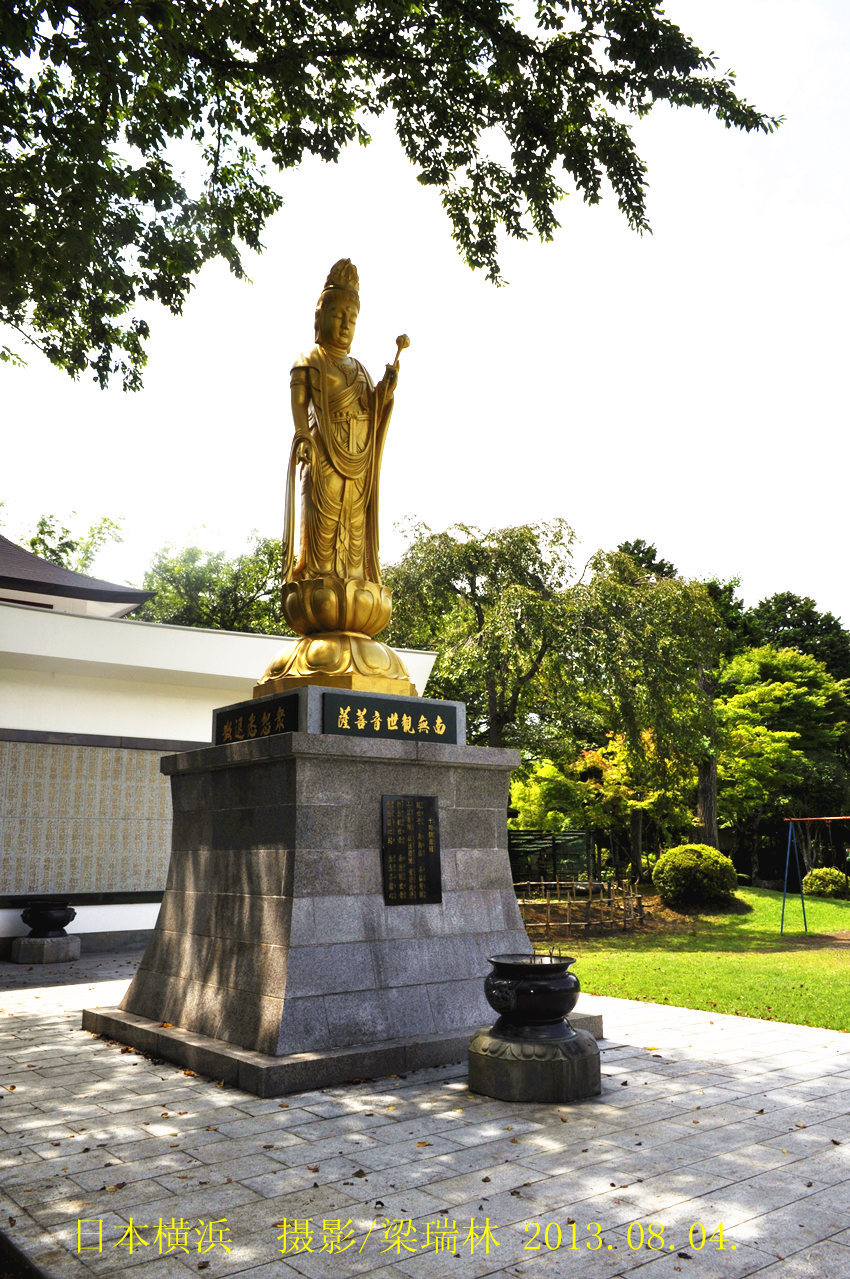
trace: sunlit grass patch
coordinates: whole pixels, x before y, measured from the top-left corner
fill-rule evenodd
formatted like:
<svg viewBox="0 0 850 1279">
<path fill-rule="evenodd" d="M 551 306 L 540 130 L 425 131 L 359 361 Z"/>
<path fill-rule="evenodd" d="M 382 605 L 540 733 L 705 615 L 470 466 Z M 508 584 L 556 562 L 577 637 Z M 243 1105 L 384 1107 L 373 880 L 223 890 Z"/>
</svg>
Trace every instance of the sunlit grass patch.
<svg viewBox="0 0 850 1279">
<path fill-rule="evenodd" d="M 618 933 L 584 939 L 573 936 L 561 943 L 561 949 L 577 956 L 576 971 L 585 992 L 850 1031 L 850 940 L 830 935 L 850 931 L 850 902 L 806 898 L 808 934 L 803 931 L 800 896 L 787 900 L 784 936 L 779 931 L 783 894 L 760 889 L 739 889 L 736 907 L 729 913 L 673 917 L 664 931 Z"/>
</svg>

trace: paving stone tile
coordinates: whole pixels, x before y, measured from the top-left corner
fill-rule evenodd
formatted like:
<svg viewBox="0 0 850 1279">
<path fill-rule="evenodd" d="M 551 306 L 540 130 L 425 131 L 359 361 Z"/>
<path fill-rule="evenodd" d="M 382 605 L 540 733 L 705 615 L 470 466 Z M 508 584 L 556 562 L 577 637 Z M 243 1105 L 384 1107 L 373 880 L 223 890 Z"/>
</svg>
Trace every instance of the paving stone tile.
<svg viewBox="0 0 850 1279">
<path fill-rule="evenodd" d="M 584 1169 L 598 1165 L 620 1165 L 624 1160 L 624 1150 L 622 1146 L 614 1145 L 599 1138 L 575 1140 L 565 1144 L 552 1137 L 549 1144 L 550 1148 L 543 1153 L 524 1151 L 522 1158 L 523 1164 L 531 1169 L 552 1176 L 568 1173 L 582 1175 Z M 648 1166 L 649 1156 L 641 1153 L 640 1168 Z M 670 1161 L 658 1159 L 660 1164 L 667 1168 Z"/>
<path fill-rule="evenodd" d="M 483 1194 L 495 1193 L 501 1190 L 514 1188 L 522 1184 L 542 1178 L 542 1174 L 520 1164 L 510 1164 L 494 1165 L 489 1164 L 472 1172 L 451 1176 L 429 1183 L 431 1191 L 436 1198 L 451 1205 L 455 1205 L 467 1202 Z"/>
<path fill-rule="evenodd" d="M 48 1279 L 118 1274 L 119 1270 L 146 1267 L 152 1279 L 184 1279 L 188 1269 L 197 1274 L 198 1256 L 74 1256 L 76 1212 L 98 1215 L 121 1233 L 130 1220 L 227 1217 L 237 1244 L 229 1255 L 210 1255 L 209 1274 L 341 1279 L 362 1274 L 409 1279 L 477 1278 L 486 1275 L 672 1279 L 684 1268 L 697 1279 L 742 1279 L 747 1274 L 841 1277 L 850 1246 L 850 1035 L 591 996 L 586 1007 L 604 1014 L 609 1040 L 602 1043 L 605 1093 L 574 1106 L 520 1106 L 468 1094 L 463 1064 L 282 1099 L 259 1099 L 148 1059 L 78 1029 L 80 1005 L 118 1003 L 136 960 L 93 955 L 81 961 L 73 983 L 68 972 L 20 974 L 0 963 L 0 981 L 17 983 L 0 1024 L 0 1077 L 16 1083 L 15 1093 L 0 1093 L 0 1169 L 13 1196 L 1 1197 L 21 1241 L 38 1247 Z M 490 1215 L 503 1246 L 487 1255 L 389 1254 L 359 1253 L 278 1255 L 273 1224 L 285 1217 L 351 1218 L 361 1238 L 382 1211 L 397 1220 L 409 1217 L 418 1228 L 447 1212 L 459 1222 Z M 696 1252 L 691 1260 L 628 1249 L 625 1233 L 630 1221 L 660 1220 L 671 1240 L 685 1243 L 691 1222 L 724 1220 L 727 1250 Z M 582 1231 L 594 1219 L 603 1225 L 604 1248 L 528 1252 L 530 1221 L 566 1229 L 571 1216 Z"/>
<path fill-rule="evenodd" d="M 572 1279 L 577 1276 L 581 1279 L 609 1279 L 628 1272 L 634 1265 L 634 1256 L 622 1242 L 606 1243 L 598 1251 L 566 1251 L 562 1248 L 537 1252 L 523 1252 L 521 1259 L 506 1272 L 513 1279 L 563 1279 L 566 1274 Z M 526 1236 L 523 1247 L 529 1243 L 530 1236 Z M 640 1274 L 645 1269 L 641 1265 Z"/>
<path fill-rule="evenodd" d="M 805 1179 L 806 1174 L 798 1171 L 802 1162 L 797 1155 L 770 1143 L 756 1143 L 688 1162 L 687 1166 L 707 1171 L 715 1170 L 727 1175 L 730 1181 L 743 1181 L 761 1171 L 776 1168 L 786 1168 Z M 684 1153 L 687 1149 L 688 1143 L 681 1143 Z"/>
<path fill-rule="evenodd" d="M 356 1132 L 312 1142 L 301 1139 L 297 1143 L 287 1144 L 282 1142 L 274 1144 L 273 1149 L 267 1153 L 278 1162 L 287 1166 L 299 1166 L 309 1163 L 315 1163 L 324 1158 L 342 1156 L 358 1159 L 361 1152 L 379 1145 L 366 1133 Z"/>
<path fill-rule="evenodd" d="M 494 1241 L 487 1249 L 482 1242 L 472 1246 L 465 1241 L 473 1221 L 468 1216 L 462 1219 L 449 1215 L 449 1222 L 457 1221 L 459 1232 L 457 1251 L 459 1258 L 455 1272 L 461 1271 L 466 1279 L 474 1279 L 493 1274 L 510 1267 L 512 1274 L 515 1265 L 523 1258 L 523 1249 L 526 1239 L 521 1233 L 509 1227 L 505 1228 L 491 1220 L 490 1227 Z M 420 1250 L 417 1255 L 407 1254 L 399 1258 L 395 1267 L 411 1279 L 445 1279 L 447 1258 L 445 1252 L 430 1248 Z M 475 1228 L 478 1232 L 484 1227 L 487 1214 L 475 1214 Z M 415 1222 L 418 1238 L 420 1230 L 424 1238 L 424 1222 Z"/>
<path fill-rule="evenodd" d="M 178 1149 L 196 1158 L 202 1158 L 199 1152 L 212 1143 L 229 1140 L 217 1131 L 193 1130 L 190 1134 L 165 1137 L 145 1135 L 134 1141 L 114 1144 L 100 1143 L 107 1157 L 122 1161 L 147 1158 L 165 1150 Z"/>
<path fill-rule="evenodd" d="M 266 1230 L 270 1231 L 285 1219 L 310 1218 L 317 1220 L 338 1218 L 343 1212 L 348 1216 L 352 1200 L 349 1188 L 336 1184 L 306 1189 L 271 1198 L 254 1195 L 251 1200 L 228 1207 L 226 1214 L 234 1238 Z M 216 1216 L 225 1215 L 216 1209 Z M 205 1215 L 209 1215 L 209 1207 Z"/>
<path fill-rule="evenodd" d="M 286 1149 L 274 1152 L 274 1157 L 289 1165 L 313 1162 L 328 1155 L 341 1154 L 359 1159 L 359 1154 L 380 1147 L 370 1133 L 351 1133 L 317 1142 L 303 1143 L 303 1147 Z M 431 1159 L 438 1155 L 459 1149 L 455 1143 L 434 1134 L 428 1139 L 401 1141 L 394 1146 L 386 1143 L 386 1149 L 390 1151 L 397 1149 L 406 1160 L 418 1161 L 424 1159 Z"/>
<path fill-rule="evenodd" d="M 163 1244 L 162 1254 L 156 1242 L 154 1229 L 142 1232 L 149 1240 L 148 1246 L 135 1245 L 131 1255 L 126 1246 L 116 1247 L 113 1239 L 106 1243 L 102 1254 L 83 1253 L 79 1259 L 84 1263 L 86 1274 L 104 1276 L 128 1272 L 142 1279 L 186 1279 L 186 1267 L 181 1260 L 184 1255 L 181 1250 L 168 1251 L 168 1244 Z M 196 1273 L 199 1256 L 196 1245 L 189 1255 Z M 120 1240 L 122 1232 L 118 1231 L 115 1238 Z M 127 1229 L 126 1223 L 122 1223 L 123 1229 Z"/>
<path fill-rule="evenodd" d="M 72 1221 L 96 1212 L 99 1207 L 108 1202 L 110 1210 L 118 1214 L 132 1207 L 145 1205 L 162 1194 L 163 1189 L 154 1179 L 123 1184 L 119 1178 L 115 1181 L 105 1181 L 95 1190 L 87 1191 L 69 1184 L 64 1187 L 57 1187 L 55 1194 L 44 1200 L 27 1203 L 27 1211 L 42 1225 L 49 1226 Z"/>
<path fill-rule="evenodd" d="M 832 1241 L 823 1241 L 812 1247 L 808 1247 L 767 1267 L 759 1272 L 759 1279 L 850 1279 L 850 1249 Z"/>
<path fill-rule="evenodd" d="M 771 1254 L 747 1245 L 737 1244 L 734 1251 L 727 1245 L 723 1251 L 706 1251 L 707 1245 L 697 1253 L 685 1242 L 684 1246 L 656 1257 L 645 1264 L 641 1264 L 637 1273 L 641 1279 L 676 1279 L 683 1275 L 691 1275 L 698 1279 L 743 1279 L 750 1275 L 762 1276 L 770 1273 L 770 1263 L 776 1259 Z M 588 1268 L 578 1273 L 591 1275 L 592 1271 Z M 685 1253 L 688 1259 L 678 1256 L 679 1252 Z"/>
<path fill-rule="evenodd" d="M 387 1117 L 374 1111 L 366 1110 L 359 1112 L 347 1113 L 324 1119 L 319 1119 L 307 1124 L 293 1126 L 292 1132 L 311 1141 L 319 1141 L 336 1136 L 379 1129 L 387 1124 Z"/>
<path fill-rule="evenodd" d="M 265 1153 L 264 1147 L 271 1146 L 269 1153 L 272 1158 L 281 1157 L 284 1150 L 294 1151 L 293 1158 L 297 1157 L 297 1152 L 307 1149 L 310 1144 L 288 1133 L 272 1130 L 238 1138 L 229 1137 L 218 1129 L 219 1141 L 199 1142 L 191 1152 L 196 1159 L 205 1164 L 216 1164 L 224 1160 L 238 1160 L 255 1152 Z M 191 1149 L 189 1141 L 181 1141 L 180 1149 Z"/>
<path fill-rule="evenodd" d="M 104 1184 L 104 1176 L 111 1182 L 117 1178 L 126 1183 L 161 1177 L 175 1171 L 190 1168 L 196 1169 L 204 1167 L 198 1161 L 178 1150 L 174 1151 L 170 1150 L 152 1157 L 131 1162 L 124 1162 L 108 1168 L 103 1167 L 69 1171 L 72 1180 L 85 1191 L 91 1191 Z"/>
<path fill-rule="evenodd" d="M 162 1186 L 179 1196 L 205 1186 L 213 1187 L 233 1181 L 250 1186 L 256 1177 L 278 1171 L 280 1166 L 263 1151 L 256 1150 L 238 1159 L 230 1160 L 226 1159 L 214 1164 L 204 1164 L 194 1161 L 181 1172 L 158 1174 L 157 1179 Z M 208 1194 L 215 1195 L 211 1189 Z"/>
<path fill-rule="evenodd" d="M 340 1257 L 330 1257 L 326 1254 L 292 1259 L 289 1263 L 294 1272 L 306 1276 L 310 1279 L 332 1279 L 340 1274 Z M 394 1266 L 388 1257 L 386 1265 L 376 1264 L 370 1254 L 358 1257 L 355 1250 L 354 1257 L 347 1253 L 345 1257 L 345 1274 L 355 1275 L 366 1273 L 373 1279 L 400 1279 L 401 1272 Z"/>
<path fill-rule="evenodd" d="M 41 1162 L 41 1157 L 35 1149 L 27 1146 L 21 1146 L 13 1141 L 8 1147 L 0 1149 L 0 1174 L 9 1169 L 14 1170 L 25 1164 L 37 1163 Z"/>
<path fill-rule="evenodd" d="M 829 1234 L 829 1227 L 825 1222 L 809 1219 L 804 1213 L 792 1211 L 794 1206 L 790 1209 L 783 1209 L 753 1217 L 728 1228 L 730 1236 L 740 1243 L 748 1244 L 769 1253 L 778 1260 L 782 1260 L 803 1249 L 816 1249 L 823 1243 L 825 1235 Z M 825 1275 L 825 1279 L 832 1279 L 832 1275 Z"/>
<path fill-rule="evenodd" d="M 161 1219 L 168 1221 L 181 1216 L 185 1219 L 209 1219 L 212 1214 L 217 1218 L 230 1214 L 243 1205 L 258 1202 L 260 1197 L 248 1187 L 235 1181 L 228 1185 L 226 1181 L 214 1188 L 214 1198 L 206 1188 L 177 1194 L 169 1193 L 164 1186 L 158 1186 L 158 1196 L 142 1204 L 137 1202 L 118 1208 L 119 1214 L 128 1222 L 131 1215 L 137 1220 L 155 1224 Z"/>
<path fill-rule="evenodd" d="M 377 1142 L 367 1146 L 361 1143 L 357 1146 L 356 1151 L 352 1151 L 350 1158 L 365 1170 L 378 1170 L 411 1165 L 411 1157 L 409 1149 L 405 1146 L 399 1146 L 383 1145 Z"/>
<path fill-rule="evenodd" d="M 324 1159 L 314 1164 L 289 1167 L 270 1161 L 273 1166 L 264 1171 L 260 1168 L 243 1179 L 245 1184 L 265 1198 L 275 1198 L 293 1191 L 309 1189 L 313 1187 L 345 1180 L 354 1184 L 353 1174 L 363 1172 L 356 1160 L 338 1156 Z M 227 1171 L 229 1164 L 223 1163 L 222 1169 Z"/>
<path fill-rule="evenodd" d="M 278 1260 L 258 1265 L 251 1263 L 241 1269 L 232 1271 L 233 1276 L 241 1275 L 251 1279 L 298 1279 L 302 1272 L 295 1269 L 282 1258 Z M 337 1278 L 339 1275 L 339 1268 L 337 1268 Z M 181 1279 L 185 1279 L 185 1272 Z M 238 1257 L 241 1261 L 241 1252 Z"/>
</svg>

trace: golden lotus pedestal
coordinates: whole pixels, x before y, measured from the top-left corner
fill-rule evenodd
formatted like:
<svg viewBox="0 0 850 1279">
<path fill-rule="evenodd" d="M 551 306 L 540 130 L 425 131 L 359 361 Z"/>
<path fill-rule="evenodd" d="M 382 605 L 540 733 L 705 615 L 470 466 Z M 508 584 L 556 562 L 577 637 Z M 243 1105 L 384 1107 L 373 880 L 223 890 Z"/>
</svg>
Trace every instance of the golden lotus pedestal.
<svg viewBox="0 0 850 1279">
<path fill-rule="evenodd" d="M 271 663 L 253 691 L 254 697 L 261 697 L 311 684 L 348 690 L 418 696 L 404 663 L 394 650 L 373 637 L 388 624 L 392 609 L 391 592 L 381 584 L 364 580 L 324 577 L 300 582 L 287 582 L 283 589 L 283 608 L 290 625 L 302 637 L 294 650 L 287 650 Z"/>
</svg>

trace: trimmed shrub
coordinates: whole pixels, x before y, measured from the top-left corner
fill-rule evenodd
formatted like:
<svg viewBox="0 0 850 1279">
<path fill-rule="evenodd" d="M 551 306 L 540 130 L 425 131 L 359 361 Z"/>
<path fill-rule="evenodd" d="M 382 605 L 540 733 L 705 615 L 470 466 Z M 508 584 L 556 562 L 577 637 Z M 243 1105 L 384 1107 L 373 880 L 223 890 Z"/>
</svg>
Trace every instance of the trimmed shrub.
<svg viewBox="0 0 850 1279">
<path fill-rule="evenodd" d="M 809 896 L 846 899 L 849 897 L 846 876 L 835 867 L 821 867 L 812 869 L 804 878 L 802 884 L 804 894 Z"/>
<path fill-rule="evenodd" d="M 653 883 L 665 904 L 673 907 L 728 902 L 732 897 L 737 886 L 737 877 L 732 860 L 710 846 L 698 844 L 687 844 L 672 848 L 663 853 L 656 864 L 652 875 Z"/>
</svg>

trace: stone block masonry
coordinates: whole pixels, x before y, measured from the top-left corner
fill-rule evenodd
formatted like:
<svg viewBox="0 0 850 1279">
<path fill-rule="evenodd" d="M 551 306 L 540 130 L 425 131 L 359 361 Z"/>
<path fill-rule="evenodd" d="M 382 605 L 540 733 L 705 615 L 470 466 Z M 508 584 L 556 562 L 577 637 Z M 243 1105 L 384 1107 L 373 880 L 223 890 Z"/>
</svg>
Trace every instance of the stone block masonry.
<svg viewBox="0 0 850 1279">
<path fill-rule="evenodd" d="M 320 1082 L 322 1060 L 337 1080 L 345 1077 L 347 1058 L 356 1076 L 372 1073 L 459 1059 L 473 1030 L 493 1019 L 482 990 L 488 954 L 531 950 L 516 904 L 507 852 L 506 817 L 510 772 L 518 762 L 517 752 L 424 742 L 364 741 L 314 733 L 285 733 L 166 757 L 161 767 L 171 778 L 174 816 L 171 864 L 158 924 L 121 1008 L 86 1013 L 85 1026 L 131 1041 L 155 1035 L 157 1053 L 183 1061 L 191 1038 L 197 1070 L 200 1038 L 207 1043 L 209 1073 L 220 1073 L 227 1047 L 274 1062 L 299 1057 L 303 1079 L 306 1053 L 312 1082 Z M 381 868 L 381 800 L 384 795 L 437 796 L 440 823 L 442 903 L 395 906 L 385 904 Z M 286 1091 L 285 1071 L 277 1070 L 257 1091 Z"/>
</svg>

